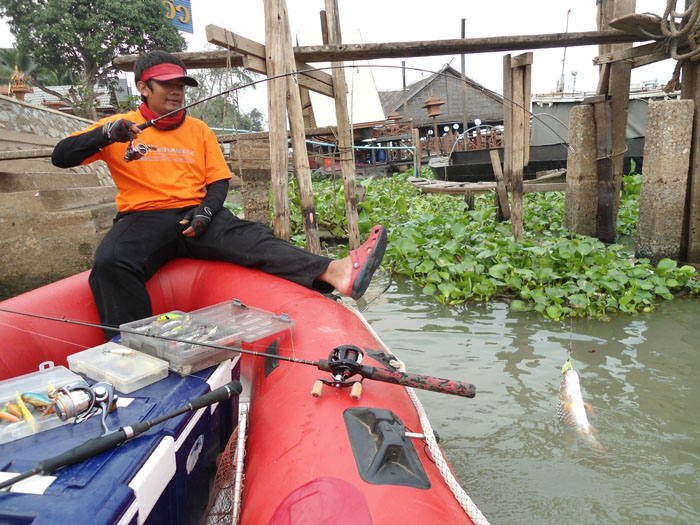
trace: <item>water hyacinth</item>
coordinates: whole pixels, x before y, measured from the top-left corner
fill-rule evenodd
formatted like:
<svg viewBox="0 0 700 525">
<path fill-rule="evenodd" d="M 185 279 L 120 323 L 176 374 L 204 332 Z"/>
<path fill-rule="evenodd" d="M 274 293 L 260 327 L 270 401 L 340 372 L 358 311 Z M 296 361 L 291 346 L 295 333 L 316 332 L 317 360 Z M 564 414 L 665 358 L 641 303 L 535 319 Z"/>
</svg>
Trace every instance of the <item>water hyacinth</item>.
<svg viewBox="0 0 700 525">
<path fill-rule="evenodd" d="M 553 320 L 568 317 L 604 317 L 613 312 L 651 311 L 661 300 L 669 300 L 679 293 L 700 294 L 700 278 L 694 267 L 663 258 L 655 268 L 648 260 L 633 257 L 641 175 L 625 176 L 625 189 L 622 194 L 618 223 L 618 237 L 625 244 L 607 245 L 591 237 L 570 234 L 564 226 L 564 193 L 528 193 L 524 195 L 524 237 L 516 243 L 511 235 L 510 222 L 496 223 L 493 195 L 477 195 L 474 211 L 469 210 L 464 200 L 454 196 L 422 193 L 406 181 L 407 174 L 358 181 L 366 189 L 367 199 L 358 203 L 361 234 L 366 234 L 374 223 L 384 224 L 389 229 L 389 242 L 383 266 L 412 281 L 425 294 L 444 304 L 460 304 L 469 301 L 509 300 L 512 309 L 534 310 Z M 346 230 L 342 181 L 314 180 L 315 200 L 319 227 L 327 230 L 337 237 L 344 237 Z M 304 238 L 296 180 L 290 186 L 292 240 L 303 246 Z"/>
</svg>

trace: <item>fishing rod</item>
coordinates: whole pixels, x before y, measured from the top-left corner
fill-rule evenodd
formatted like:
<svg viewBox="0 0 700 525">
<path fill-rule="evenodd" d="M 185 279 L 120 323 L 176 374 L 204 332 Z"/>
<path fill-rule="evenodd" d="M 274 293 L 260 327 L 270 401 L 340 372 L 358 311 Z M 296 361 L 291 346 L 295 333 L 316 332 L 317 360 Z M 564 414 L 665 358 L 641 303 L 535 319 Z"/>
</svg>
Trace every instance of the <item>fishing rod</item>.
<svg viewBox="0 0 700 525">
<path fill-rule="evenodd" d="M 140 129 L 144 130 L 152 126 L 158 121 L 205 102 L 226 94 L 272 80 L 300 74 L 311 73 L 318 71 L 351 68 L 370 68 L 374 67 L 398 69 L 404 69 L 443 76 L 448 79 L 469 84 L 473 88 L 490 95 L 503 101 L 507 101 L 528 113 L 531 117 L 536 119 L 565 144 L 568 144 L 566 139 L 537 115 L 533 114 L 530 110 L 515 101 L 493 91 L 473 81 L 466 79 L 459 79 L 445 73 L 421 68 L 384 64 L 352 64 L 350 65 L 339 65 L 310 68 L 289 72 L 267 77 L 231 88 L 203 98 L 138 125 Z M 566 148 L 575 152 L 570 144 Z"/>
<path fill-rule="evenodd" d="M 198 342 L 197 344 L 205 347 L 272 359 L 313 366 L 322 371 L 329 372 L 340 381 L 344 381 L 356 374 L 363 378 L 425 390 L 470 398 L 475 397 L 476 391 L 475 385 L 469 383 L 423 375 L 379 368 L 361 364 L 361 356 L 362 350 L 352 345 L 344 345 L 332 350 L 329 359 L 314 361 L 293 357 L 254 351 L 241 348 L 233 349 L 229 347 L 209 342 Z M 95 328 L 117 330 L 129 334 L 188 344 L 192 344 L 192 341 L 175 337 L 168 337 L 152 334 L 147 334 L 134 330 L 43 315 L 0 308 L 0 312 L 65 323 Z M 352 350 L 339 352 L 339 350 L 351 349 Z"/>
<path fill-rule="evenodd" d="M 163 422 L 188 412 L 192 412 L 200 409 L 226 400 L 238 395 L 242 392 L 242 384 L 235 380 L 223 386 L 199 397 L 179 408 L 150 420 L 143 421 L 130 426 L 125 426 L 114 432 L 91 439 L 57 456 L 43 460 L 34 468 L 7 480 L 0 482 L 0 490 L 8 487 L 18 482 L 38 474 L 46 475 L 67 466 L 80 462 L 107 451 Z"/>
</svg>

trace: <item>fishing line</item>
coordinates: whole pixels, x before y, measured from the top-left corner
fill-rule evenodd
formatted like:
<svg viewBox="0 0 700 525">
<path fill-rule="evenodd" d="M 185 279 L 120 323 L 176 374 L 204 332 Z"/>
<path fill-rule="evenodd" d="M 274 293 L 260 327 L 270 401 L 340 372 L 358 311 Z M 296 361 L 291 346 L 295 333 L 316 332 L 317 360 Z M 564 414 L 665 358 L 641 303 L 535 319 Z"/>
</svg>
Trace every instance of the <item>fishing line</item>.
<svg viewBox="0 0 700 525">
<path fill-rule="evenodd" d="M 335 65 L 304 69 L 270 76 L 222 91 L 198 100 L 139 125 L 142 130 L 152 126 L 155 122 L 197 105 L 227 94 L 272 80 L 318 71 L 351 68 L 369 68 L 406 69 L 438 76 L 442 76 L 447 80 L 452 79 L 456 82 L 465 83 L 475 89 L 493 98 L 500 99 L 501 104 L 504 100 L 521 109 L 537 120 L 561 140 L 560 145 L 575 153 L 572 146 L 560 134 L 537 115 L 533 114 L 530 110 L 517 102 L 483 86 L 468 78 L 457 78 L 445 72 L 435 71 L 415 67 L 381 64 L 352 64 L 350 65 Z"/>
<path fill-rule="evenodd" d="M 351 345 L 341 345 L 333 350 L 328 360 L 309 361 L 305 359 L 244 349 L 240 347 L 233 348 L 209 342 L 197 342 L 200 346 L 277 360 L 313 366 L 322 371 L 329 372 L 334 376 L 342 373 L 349 372 L 343 378 L 359 374 L 364 379 L 369 379 L 404 386 L 465 397 L 473 398 L 476 394 L 476 387 L 470 383 L 399 371 L 394 371 L 360 364 L 361 359 L 351 362 L 347 359 L 335 360 L 333 356 L 342 350 L 352 349 L 352 351 L 361 354 L 362 350 Z M 65 323 L 95 328 L 117 330 L 126 333 L 190 345 L 192 342 L 185 339 L 148 334 L 133 330 L 105 325 L 43 315 L 0 308 L 0 312 Z"/>
</svg>

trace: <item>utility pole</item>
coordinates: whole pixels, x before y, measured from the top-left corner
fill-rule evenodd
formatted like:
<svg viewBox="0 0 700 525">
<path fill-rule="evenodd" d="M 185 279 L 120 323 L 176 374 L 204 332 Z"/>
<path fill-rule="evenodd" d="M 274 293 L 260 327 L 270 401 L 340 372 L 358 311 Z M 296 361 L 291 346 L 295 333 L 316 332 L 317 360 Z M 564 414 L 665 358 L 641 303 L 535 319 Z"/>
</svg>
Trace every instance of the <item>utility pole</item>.
<svg viewBox="0 0 700 525">
<path fill-rule="evenodd" d="M 564 47 L 564 51 L 563 55 L 561 75 L 557 88 L 557 92 L 561 93 L 564 91 L 565 77 L 565 64 L 567 47 Z M 565 33 L 568 33 L 569 16 L 571 12 L 571 8 L 567 12 L 566 26 Z"/>
</svg>

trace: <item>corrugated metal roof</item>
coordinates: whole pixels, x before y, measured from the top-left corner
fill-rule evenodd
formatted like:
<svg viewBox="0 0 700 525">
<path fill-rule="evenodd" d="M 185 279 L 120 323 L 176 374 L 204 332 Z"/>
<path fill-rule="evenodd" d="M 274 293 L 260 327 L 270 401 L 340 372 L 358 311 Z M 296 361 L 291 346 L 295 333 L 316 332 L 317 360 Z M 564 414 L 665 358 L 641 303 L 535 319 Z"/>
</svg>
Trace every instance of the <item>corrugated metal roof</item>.
<svg viewBox="0 0 700 525">
<path fill-rule="evenodd" d="M 33 92 L 26 93 L 24 101 L 29 103 L 39 105 L 51 103 L 60 101 L 58 97 L 35 87 Z M 117 103 L 124 102 L 131 93 L 128 84 L 128 80 L 119 78 L 114 87 L 114 93 Z M 113 107 L 114 103 L 111 92 L 106 87 L 97 87 L 98 108 L 109 108 Z M 64 96 L 68 96 L 70 89 L 74 87 L 66 84 L 59 86 L 48 86 L 46 87 Z"/>
</svg>

